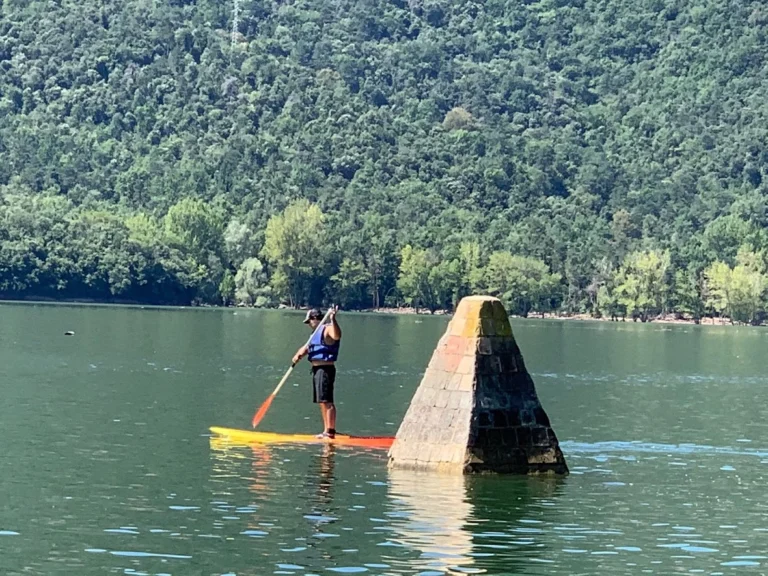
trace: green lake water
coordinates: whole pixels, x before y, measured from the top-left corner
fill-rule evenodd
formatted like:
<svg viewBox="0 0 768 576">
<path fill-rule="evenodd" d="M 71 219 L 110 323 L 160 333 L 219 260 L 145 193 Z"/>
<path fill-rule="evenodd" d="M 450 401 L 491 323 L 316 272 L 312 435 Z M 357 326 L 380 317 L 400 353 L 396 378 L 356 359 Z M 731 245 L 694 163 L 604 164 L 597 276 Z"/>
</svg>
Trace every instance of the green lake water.
<svg viewBox="0 0 768 576">
<path fill-rule="evenodd" d="M 522 574 L 759 574 L 768 572 L 768 329 L 512 320 L 513 329 L 572 473 L 564 479 L 513 477 L 452 477 L 387 470 L 385 452 L 312 446 L 228 447 L 209 437 L 208 426 L 249 428 L 252 414 L 281 379 L 295 351 L 309 336 L 300 313 L 281 311 L 176 309 L 0 304 L 0 430 L 3 444 L 0 473 L 0 574 L 130 574 L 217 575 L 308 574 L 435 575 L 449 573 Z M 448 318 L 351 314 L 338 315 L 344 334 L 337 384 L 338 430 L 356 434 L 394 435 Z M 279 394 L 259 429 L 289 433 L 321 431 L 319 410 L 312 404 L 308 365 L 301 363 Z"/>
</svg>

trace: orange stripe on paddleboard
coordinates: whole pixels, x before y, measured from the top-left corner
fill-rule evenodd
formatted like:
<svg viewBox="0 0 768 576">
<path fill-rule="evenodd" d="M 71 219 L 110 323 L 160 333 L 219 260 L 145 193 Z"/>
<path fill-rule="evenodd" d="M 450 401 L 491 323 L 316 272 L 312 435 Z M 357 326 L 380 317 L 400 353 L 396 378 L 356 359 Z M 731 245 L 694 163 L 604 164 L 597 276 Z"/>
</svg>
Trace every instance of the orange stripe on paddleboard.
<svg viewBox="0 0 768 576">
<path fill-rule="evenodd" d="M 210 432 L 228 438 L 231 442 L 249 444 L 256 443 L 261 444 L 300 443 L 322 444 L 327 443 L 339 445 L 389 449 L 394 441 L 394 437 L 372 436 L 355 436 L 336 434 L 335 439 L 319 439 L 310 434 L 285 434 L 234 429 L 219 427 L 210 427 Z"/>
</svg>

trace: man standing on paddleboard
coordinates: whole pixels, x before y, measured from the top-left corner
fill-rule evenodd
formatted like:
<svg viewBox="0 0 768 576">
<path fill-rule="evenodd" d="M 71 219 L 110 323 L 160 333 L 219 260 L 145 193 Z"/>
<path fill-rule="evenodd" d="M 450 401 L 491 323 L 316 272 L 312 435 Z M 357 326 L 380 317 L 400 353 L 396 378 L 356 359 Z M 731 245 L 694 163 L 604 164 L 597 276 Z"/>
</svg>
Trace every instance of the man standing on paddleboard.
<svg viewBox="0 0 768 576">
<path fill-rule="evenodd" d="M 308 310 L 303 323 L 308 324 L 313 334 L 308 344 L 301 347 L 292 359 L 295 365 L 302 357 L 307 356 L 312 366 L 311 370 L 313 386 L 313 402 L 319 404 L 324 426 L 324 431 L 316 436 L 320 438 L 334 438 L 336 433 L 335 427 L 336 421 L 336 409 L 334 403 L 334 388 L 336 373 L 335 363 L 338 357 L 342 332 L 336 320 L 337 306 L 330 308 L 328 315 L 329 323 L 315 331 L 324 316 L 316 309 Z"/>
</svg>

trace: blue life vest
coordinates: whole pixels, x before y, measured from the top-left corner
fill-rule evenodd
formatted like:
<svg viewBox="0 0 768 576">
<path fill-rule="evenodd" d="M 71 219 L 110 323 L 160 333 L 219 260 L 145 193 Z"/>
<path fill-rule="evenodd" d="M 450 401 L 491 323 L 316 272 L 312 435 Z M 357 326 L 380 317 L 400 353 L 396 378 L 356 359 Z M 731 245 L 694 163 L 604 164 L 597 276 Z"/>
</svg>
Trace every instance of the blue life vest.
<svg viewBox="0 0 768 576">
<path fill-rule="evenodd" d="M 340 340 L 331 345 L 327 345 L 324 341 L 323 336 L 326 328 L 324 327 L 314 333 L 310 341 L 308 348 L 308 359 L 311 361 L 315 360 L 330 361 L 336 362 L 340 346 Z"/>
</svg>

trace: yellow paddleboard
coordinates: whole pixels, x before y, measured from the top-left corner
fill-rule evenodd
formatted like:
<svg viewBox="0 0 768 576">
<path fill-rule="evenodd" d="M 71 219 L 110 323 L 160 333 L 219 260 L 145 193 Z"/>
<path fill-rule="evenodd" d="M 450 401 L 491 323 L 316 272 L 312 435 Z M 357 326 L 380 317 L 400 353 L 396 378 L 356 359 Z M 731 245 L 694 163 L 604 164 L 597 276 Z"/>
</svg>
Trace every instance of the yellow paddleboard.
<svg viewBox="0 0 768 576">
<path fill-rule="evenodd" d="M 218 427 L 210 427 L 210 432 L 226 438 L 234 443 L 247 444 L 307 443 L 316 444 L 329 443 L 339 445 L 365 447 L 370 448 L 389 449 L 395 437 L 371 436 L 355 436 L 336 434 L 335 439 L 321 439 L 309 434 L 286 434 L 233 429 Z"/>
</svg>

